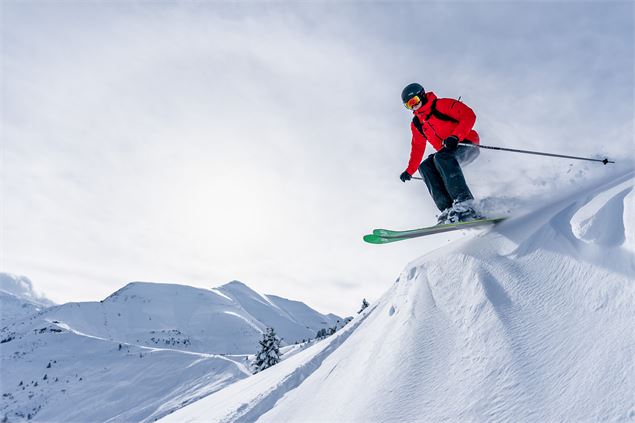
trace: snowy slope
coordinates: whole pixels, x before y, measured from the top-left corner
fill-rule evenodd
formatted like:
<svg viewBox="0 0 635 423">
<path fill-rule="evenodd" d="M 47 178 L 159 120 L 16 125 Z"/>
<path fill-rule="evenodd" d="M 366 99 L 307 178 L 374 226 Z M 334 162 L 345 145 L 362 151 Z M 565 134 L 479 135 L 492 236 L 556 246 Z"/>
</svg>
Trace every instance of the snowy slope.
<svg viewBox="0 0 635 423">
<path fill-rule="evenodd" d="M 54 323 L 44 324 L 36 324 L 29 335 L 14 339 L 2 345 L 2 388 L 3 394 L 0 416 L 6 416 L 9 421 L 27 420 L 49 422 L 152 421 L 152 416 L 159 416 L 173 408 L 182 405 L 181 398 L 199 398 L 249 374 L 244 366 L 226 357 L 161 349 L 154 349 L 119 343 L 80 334 Z"/>
<path fill-rule="evenodd" d="M 318 330 L 336 326 L 343 320 L 339 317 L 332 314 L 326 315 L 320 314 L 303 303 L 271 295 L 264 295 L 256 292 L 243 283 L 237 281 L 233 281 L 218 288 L 219 291 L 238 302 L 243 310 L 267 326 L 275 328 L 277 333 L 284 339 L 283 345 L 306 339 L 314 338 Z M 260 329 L 264 331 L 264 326 Z"/>
<path fill-rule="evenodd" d="M 164 418 L 161 422 L 328 422 L 501 421 L 632 421 L 635 417 L 635 267 L 633 223 L 635 219 L 634 171 L 629 169 L 506 222 L 490 230 L 482 231 L 411 262 L 384 296 L 335 335 L 254 376 L 237 382 Z"/>
<path fill-rule="evenodd" d="M 33 284 L 27 277 L 15 275 L 7 273 L 0 273 L 0 328 L 5 326 L 11 322 L 24 318 L 45 308 L 55 304 L 44 297 L 37 294 L 33 288 Z"/>
<path fill-rule="evenodd" d="M 54 305 L 54 303 L 36 292 L 30 279 L 24 276 L 15 275 L 10 273 L 0 272 L 0 290 L 30 302 L 36 304 L 46 307 Z"/>
<path fill-rule="evenodd" d="M 14 321 L 22 319 L 32 314 L 36 313 L 45 308 L 39 303 L 24 299 L 13 294 L 0 290 L 0 327 L 4 327 Z"/>
<path fill-rule="evenodd" d="M 291 336 L 313 337 L 319 329 L 336 325 L 337 316 L 324 316 L 306 306 L 284 299 L 279 301 L 295 304 L 304 314 L 294 309 L 286 311 L 241 283 L 235 281 L 218 288 L 209 290 L 180 285 L 147 283 L 131 283 L 100 302 L 71 303 L 51 307 L 11 322 L 0 331 L 2 397 L 0 416 L 13 420 L 90 422 L 97 421 L 127 422 L 132 421 L 150 421 L 240 379 L 250 376 L 248 354 L 255 353 L 265 327 L 273 325 L 279 333 Z M 302 348 L 298 346 L 287 347 L 292 355 Z"/>
<path fill-rule="evenodd" d="M 341 327 L 343 322 L 341 318 L 333 314 L 323 315 L 317 313 L 303 302 L 291 300 L 273 295 L 267 295 L 267 298 L 280 309 L 285 311 L 294 320 L 310 327 L 316 327 L 325 328 L 324 323 L 325 321 L 329 327 Z"/>
<path fill-rule="evenodd" d="M 235 281 L 215 289 L 202 289 L 181 285 L 135 282 L 127 285 L 101 302 L 69 303 L 46 310 L 39 318 L 48 321 L 59 321 L 78 332 L 103 339 L 152 347 L 172 348 L 203 353 L 228 354 L 251 354 L 267 326 L 273 326 L 279 334 L 291 343 L 304 338 L 313 338 L 319 329 L 333 326 L 338 318 L 322 315 L 306 306 L 307 315 L 294 315 L 280 308 L 242 283 Z"/>
</svg>

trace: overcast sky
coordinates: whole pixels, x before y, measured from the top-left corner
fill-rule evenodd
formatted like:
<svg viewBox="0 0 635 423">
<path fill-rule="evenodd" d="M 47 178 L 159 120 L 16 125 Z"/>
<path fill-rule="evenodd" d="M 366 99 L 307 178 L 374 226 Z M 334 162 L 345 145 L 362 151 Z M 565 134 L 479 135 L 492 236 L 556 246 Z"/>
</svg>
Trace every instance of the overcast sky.
<svg viewBox="0 0 635 423">
<path fill-rule="evenodd" d="M 434 224 L 436 210 L 421 180 L 403 184 L 398 178 L 409 160 L 411 114 L 400 104 L 400 91 L 413 80 L 442 97 L 459 97 L 475 110 L 482 144 L 617 159 L 619 166 L 633 166 L 634 12 L 633 2 L 274 2 L 24 2 L 2 1 L 2 220 L 0 270 L 29 276 L 39 290 L 56 302 L 100 300 L 130 281 L 172 282 L 211 288 L 237 278 L 259 291 L 303 301 L 323 312 L 354 314 L 364 297 L 374 300 L 388 288 L 408 262 L 462 234 L 443 235 L 383 246 L 365 244 L 361 237 L 376 227 L 405 228 Z M 487 151 L 465 171 L 473 192 L 478 198 L 549 200 L 568 187 L 611 170 L 599 164 Z"/>
</svg>

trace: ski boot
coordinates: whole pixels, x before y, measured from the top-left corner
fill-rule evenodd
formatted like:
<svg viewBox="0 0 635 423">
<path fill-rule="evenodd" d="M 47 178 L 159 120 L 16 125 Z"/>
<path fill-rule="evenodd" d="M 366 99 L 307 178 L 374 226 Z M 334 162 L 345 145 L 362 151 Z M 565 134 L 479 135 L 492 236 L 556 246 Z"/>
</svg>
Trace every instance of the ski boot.
<svg viewBox="0 0 635 423">
<path fill-rule="evenodd" d="M 449 223 L 468 222 L 484 218 L 474 210 L 472 200 L 467 200 L 465 201 L 454 201 L 453 206 L 449 209 L 446 221 Z"/>
<path fill-rule="evenodd" d="M 450 207 L 442 211 L 441 212 L 437 217 L 437 225 L 445 224 L 450 223 L 448 220 L 448 215 L 452 208 Z"/>
</svg>

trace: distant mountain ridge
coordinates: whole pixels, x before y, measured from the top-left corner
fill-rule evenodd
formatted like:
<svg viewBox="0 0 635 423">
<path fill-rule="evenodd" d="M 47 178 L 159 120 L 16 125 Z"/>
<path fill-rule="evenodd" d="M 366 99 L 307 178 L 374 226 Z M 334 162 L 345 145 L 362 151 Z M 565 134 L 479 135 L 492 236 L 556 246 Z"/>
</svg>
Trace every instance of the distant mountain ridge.
<svg viewBox="0 0 635 423">
<path fill-rule="evenodd" d="M 1 372 L 3 400 L 0 406 L 0 418 L 42 421 L 151 421 L 185 404 L 250 375 L 248 355 L 256 353 L 263 332 L 270 326 L 289 344 L 315 337 L 318 330 L 343 324 L 343 319 L 331 314 L 323 315 L 301 302 L 260 294 L 237 280 L 210 290 L 183 285 L 141 282 L 131 282 L 101 301 L 70 303 L 47 307 L 42 299 L 33 295 L 33 286 L 29 279 L 2 273 L 7 286 L 16 294 L 0 291 L 3 324 L 0 333 Z"/>
<path fill-rule="evenodd" d="M 98 308 L 103 316 L 91 318 L 89 322 L 75 320 L 74 324 L 89 333 L 95 333 L 107 338 L 113 335 L 108 331 L 115 331 L 124 341 L 153 347 L 166 345 L 196 352 L 223 354 L 250 354 L 267 327 L 274 327 L 277 333 L 286 341 L 282 344 L 290 344 L 314 337 L 320 329 L 335 326 L 344 319 L 334 315 L 324 315 L 299 302 L 261 294 L 239 281 L 233 281 L 219 287 L 211 289 L 196 288 L 183 285 L 141 282 L 132 282 L 98 303 L 78 303 L 82 306 Z M 61 319 L 74 319 L 75 313 L 70 316 L 60 309 L 53 314 Z M 107 322 L 111 327 L 107 328 L 101 322 Z"/>
</svg>

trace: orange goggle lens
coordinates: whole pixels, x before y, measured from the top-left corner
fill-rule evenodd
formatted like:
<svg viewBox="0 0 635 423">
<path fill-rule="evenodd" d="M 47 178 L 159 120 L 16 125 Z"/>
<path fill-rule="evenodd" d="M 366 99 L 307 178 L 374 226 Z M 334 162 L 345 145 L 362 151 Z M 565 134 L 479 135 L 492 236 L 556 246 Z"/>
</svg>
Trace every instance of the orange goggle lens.
<svg viewBox="0 0 635 423">
<path fill-rule="evenodd" d="M 411 110 L 417 105 L 420 103 L 421 103 L 421 99 L 419 96 L 415 96 L 413 97 L 405 103 L 405 107 Z"/>
</svg>

